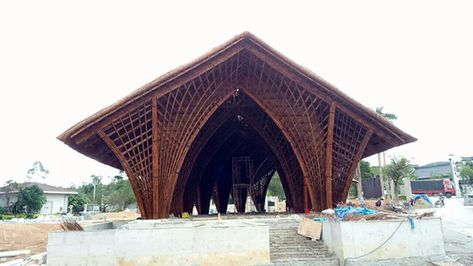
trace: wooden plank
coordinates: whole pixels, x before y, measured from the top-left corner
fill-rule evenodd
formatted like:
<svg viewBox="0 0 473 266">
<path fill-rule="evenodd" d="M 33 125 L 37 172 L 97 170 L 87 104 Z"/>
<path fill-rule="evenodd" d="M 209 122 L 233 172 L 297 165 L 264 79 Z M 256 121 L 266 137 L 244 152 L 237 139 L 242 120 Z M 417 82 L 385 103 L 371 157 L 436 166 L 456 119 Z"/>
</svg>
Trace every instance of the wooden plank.
<svg viewBox="0 0 473 266">
<path fill-rule="evenodd" d="M 329 116 L 328 126 L 328 130 L 326 144 L 326 148 L 325 179 L 326 191 L 325 196 L 326 200 L 325 205 L 325 209 L 333 208 L 333 171 L 332 167 L 333 157 L 333 144 L 334 124 L 335 118 L 336 104 L 332 103 L 330 107 Z"/>
<path fill-rule="evenodd" d="M 153 208 L 153 218 L 159 218 L 159 208 L 160 204 L 159 199 L 159 187 L 158 164 L 158 121 L 157 98 L 153 96 L 152 101 L 152 182 L 153 200 L 152 204 Z"/>
<path fill-rule="evenodd" d="M 357 168 L 358 164 L 369 141 L 369 140 L 373 133 L 373 130 L 368 130 L 363 139 L 363 140 L 355 157 L 350 168 L 345 186 L 342 196 L 341 201 L 346 201 L 347 195 L 353 179 L 353 176 Z"/>
<path fill-rule="evenodd" d="M 152 217 L 148 217 L 144 207 L 143 201 L 141 195 L 139 194 L 140 190 L 139 184 L 137 183 L 132 170 L 128 163 L 122 154 L 118 149 L 111 139 L 108 137 L 104 131 L 100 130 L 98 133 L 99 135 L 102 139 L 112 151 L 120 162 L 128 177 L 130 181 L 140 212 L 143 219 L 151 218 Z"/>
</svg>

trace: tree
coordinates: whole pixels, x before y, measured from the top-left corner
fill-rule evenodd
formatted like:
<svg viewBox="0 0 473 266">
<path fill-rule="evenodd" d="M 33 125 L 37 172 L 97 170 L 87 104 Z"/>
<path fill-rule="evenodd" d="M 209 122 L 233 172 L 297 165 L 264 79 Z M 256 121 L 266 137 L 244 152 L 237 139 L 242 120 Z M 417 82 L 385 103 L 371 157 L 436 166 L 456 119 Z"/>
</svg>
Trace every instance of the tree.
<svg viewBox="0 0 473 266">
<path fill-rule="evenodd" d="M 460 176 L 461 176 L 463 180 L 473 180 L 473 162 L 465 162 L 459 167 L 460 169 Z"/>
<path fill-rule="evenodd" d="M 12 180 L 9 180 L 5 183 L 7 184 L 5 193 L 6 197 L 6 204 L 7 212 L 10 213 L 12 212 L 12 207 L 13 207 L 10 201 L 11 199 L 10 197 L 11 193 L 19 190 L 19 184 L 16 182 Z"/>
<path fill-rule="evenodd" d="M 29 168 L 26 175 L 28 179 L 40 178 L 44 179 L 48 176 L 49 172 L 43 165 L 40 161 L 36 161 L 36 163 L 35 161 L 30 169 Z"/>
<path fill-rule="evenodd" d="M 363 161 L 360 161 L 360 165 L 361 177 L 362 179 L 366 178 L 370 178 L 374 176 L 375 176 L 375 172 L 372 171 L 372 167 L 371 167 L 369 162 L 365 161 L 361 160 Z"/>
<path fill-rule="evenodd" d="M 102 182 L 101 183 L 102 178 L 101 176 L 93 175 L 91 175 L 92 182 L 93 188 L 93 197 L 92 201 L 95 205 L 96 195 L 96 190 L 97 186 L 101 186 Z M 100 193 L 100 199 L 103 194 L 104 193 Z"/>
<path fill-rule="evenodd" d="M 18 196 L 18 204 L 20 209 L 25 209 L 27 214 L 35 214 L 39 212 L 44 204 L 46 203 L 46 198 L 43 194 L 43 192 L 37 185 L 33 185 L 25 188 L 21 188 L 19 191 Z"/>
<path fill-rule="evenodd" d="M 268 186 L 268 195 L 271 196 L 279 196 L 277 197 L 281 200 L 285 200 L 286 199 L 283 187 L 279 176 L 277 172 L 275 172 Z"/>
<path fill-rule="evenodd" d="M 391 161 L 385 168 L 385 173 L 388 178 L 393 181 L 394 185 L 394 198 L 395 202 L 398 202 L 398 196 L 399 186 L 403 184 L 404 178 L 410 178 L 414 176 L 415 170 L 413 166 L 407 159 L 402 157 L 401 158 L 395 157 L 391 159 Z"/>
<path fill-rule="evenodd" d="M 391 113 L 387 113 L 383 112 L 384 107 L 378 107 L 375 109 L 376 113 L 377 113 L 383 117 L 390 121 L 397 120 L 397 116 L 395 114 Z"/>
<path fill-rule="evenodd" d="M 72 212 L 75 213 L 79 213 L 84 210 L 84 205 L 88 203 L 88 200 L 86 196 L 82 193 L 77 193 L 79 194 L 71 195 L 68 198 L 68 202 L 69 206 L 72 206 Z"/>
<path fill-rule="evenodd" d="M 70 205 L 73 205 L 73 211 L 76 213 L 81 211 L 85 203 L 103 203 L 102 208 L 105 209 L 105 207 L 111 205 L 120 210 L 124 209 L 128 205 L 136 202 L 136 201 L 130 182 L 122 170 L 116 175 L 114 176 L 112 181 L 108 184 L 102 184 L 102 176 L 92 175 L 90 183 L 84 183 L 76 189 L 79 193 L 80 196 L 70 198 Z M 94 195 L 95 193 L 95 200 L 94 201 Z"/>
<path fill-rule="evenodd" d="M 122 178 L 124 177 L 120 175 L 114 177 L 114 181 L 106 187 L 105 193 L 107 193 L 106 203 L 115 207 L 120 210 L 124 210 L 128 204 L 136 202 L 134 194 L 130 184 L 129 180 Z"/>
</svg>

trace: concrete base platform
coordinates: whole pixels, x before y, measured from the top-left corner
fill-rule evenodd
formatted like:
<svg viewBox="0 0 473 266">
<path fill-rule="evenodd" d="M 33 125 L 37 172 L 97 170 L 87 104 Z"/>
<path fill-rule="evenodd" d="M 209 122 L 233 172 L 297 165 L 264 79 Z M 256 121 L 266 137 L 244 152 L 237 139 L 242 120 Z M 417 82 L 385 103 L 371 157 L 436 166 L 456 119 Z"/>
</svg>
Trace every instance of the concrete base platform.
<svg viewBox="0 0 473 266">
<path fill-rule="evenodd" d="M 182 220 L 145 220 L 131 222 L 118 229 L 114 229 L 93 231 L 53 232 L 49 234 L 47 265 L 53 265 L 260 265 L 270 263 L 269 236 L 268 225 L 251 221 L 243 220 L 190 221 Z"/>
<path fill-rule="evenodd" d="M 441 219 L 437 218 L 413 219 L 414 228 L 407 220 L 393 220 L 359 221 L 335 222 L 323 223 L 322 239 L 335 254 L 339 258 L 341 263 L 347 265 L 361 265 L 360 262 L 377 262 L 388 259 L 400 259 L 417 258 L 440 257 L 445 256 L 445 252 Z"/>
</svg>

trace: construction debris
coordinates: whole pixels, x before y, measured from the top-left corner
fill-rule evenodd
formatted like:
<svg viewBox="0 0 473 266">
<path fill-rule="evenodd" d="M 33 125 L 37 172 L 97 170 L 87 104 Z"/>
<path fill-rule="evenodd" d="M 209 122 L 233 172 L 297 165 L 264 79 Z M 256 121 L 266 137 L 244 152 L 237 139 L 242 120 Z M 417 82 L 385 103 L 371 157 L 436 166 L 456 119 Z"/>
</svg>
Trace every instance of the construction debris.
<svg viewBox="0 0 473 266">
<path fill-rule="evenodd" d="M 405 219 L 409 217 L 417 219 L 421 219 L 427 217 L 432 217 L 435 211 L 430 211 L 419 214 L 411 214 L 401 207 L 396 205 L 392 202 L 390 202 L 381 207 L 370 207 L 372 208 L 361 207 L 357 204 L 349 203 L 351 204 L 338 204 L 335 210 L 331 209 L 323 210 L 320 214 L 316 214 L 313 220 L 320 222 L 352 221 L 371 220 L 382 220 Z M 416 202 L 423 201 L 423 198 L 419 198 Z"/>
<path fill-rule="evenodd" d="M 425 217 L 433 217 L 433 216 L 435 212 L 436 211 L 428 211 L 430 212 L 425 212 L 420 214 L 415 218 L 420 219 L 421 219 Z"/>
<path fill-rule="evenodd" d="M 76 221 L 71 219 L 64 218 L 62 223 L 61 224 L 62 229 L 65 231 L 84 231 L 84 230 L 80 224 Z"/>
<path fill-rule="evenodd" d="M 356 216 L 369 216 L 377 214 L 377 211 L 364 207 L 352 208 L 354 207 L 348 206 L 346 207 L 339 207 L 335 209 L 335 213 L 338 220 L 344 220 L 349 217 Z"/>
<path fill-rule="evenodd" d="M 335 215 L 335 211 L 332 209 L 326 209 L 324 210 L 320 213 L 327 215 Z"/>
<path fill-rule="evenodd" d="M 23 258 L 11 260 L 4 263 L 0 264 L 0 266 L 31 266 L 42 265 L 46 265 L 46 258 L 47 254 L 48 253 L 44 252 L 42 253 L 30 256 L 27 256 Z"/>
<path fill-rule="evenodd" d="M 4 251 L 0 252 L 0 258 L 9 257 L 14 257 L 24 255 L 28 255 L 32 252 L 29 250 L 16 250 L 12 251 Z"/>
</svg>

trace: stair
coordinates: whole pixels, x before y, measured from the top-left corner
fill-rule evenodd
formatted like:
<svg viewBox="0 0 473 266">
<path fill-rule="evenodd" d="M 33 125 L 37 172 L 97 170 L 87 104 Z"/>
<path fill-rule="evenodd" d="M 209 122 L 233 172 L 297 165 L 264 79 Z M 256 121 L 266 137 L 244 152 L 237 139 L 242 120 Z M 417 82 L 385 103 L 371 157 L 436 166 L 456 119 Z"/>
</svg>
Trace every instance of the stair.
<svg viewBox="0 0 473 266">
<path fill-rule="evenodd" d="M 340 265 L 338 258 L 335 257 L 321 241 L 313 241 L 309 238 L 297 234 L 298 222 L 294 219 L 275 219 L 267 222 L 269 226 L 270 244 L 270 254 L 272 265 L 310 265 L 331 266 Z"/>
</svg>

